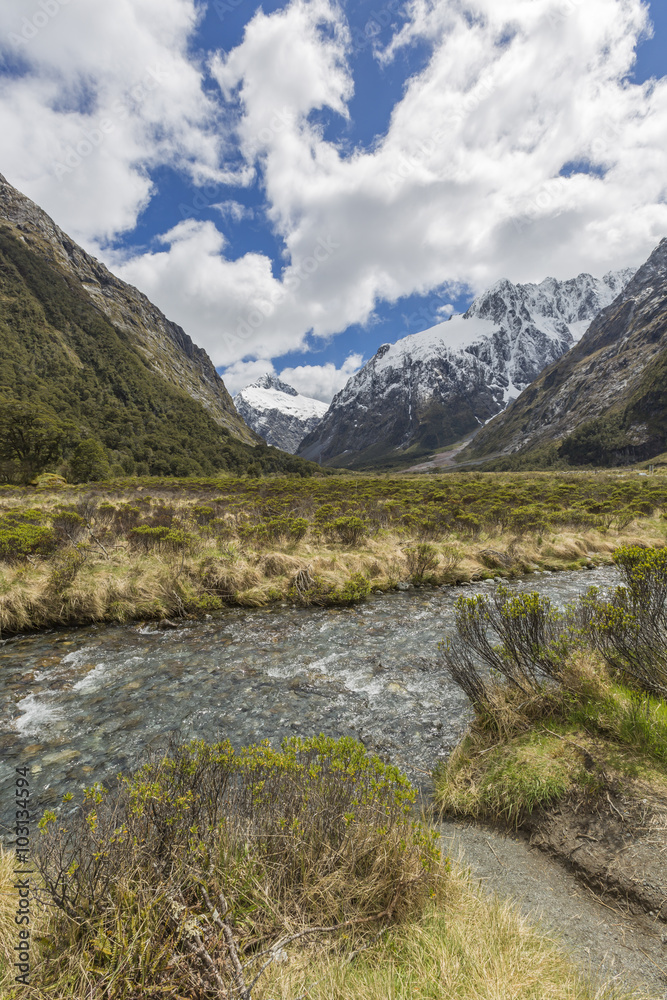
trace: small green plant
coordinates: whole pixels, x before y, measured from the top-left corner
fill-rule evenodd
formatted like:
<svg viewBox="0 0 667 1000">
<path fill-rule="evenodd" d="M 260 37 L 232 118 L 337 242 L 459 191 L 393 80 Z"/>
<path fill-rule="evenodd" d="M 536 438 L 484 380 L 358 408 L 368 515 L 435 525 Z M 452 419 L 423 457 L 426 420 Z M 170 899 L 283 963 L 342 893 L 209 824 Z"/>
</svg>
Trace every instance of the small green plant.
<svg viewBox="0 0 667 1000">
<path fill-rule="evenodd" d="M 420 582 L 429 574 L 433 573 L 437 569 L 439 560 L 437 550 L 433 545 L 423 542 L 411 548 L 406 549 L 405 554 L 410 575 L 415 582 Z"/>
</svg>

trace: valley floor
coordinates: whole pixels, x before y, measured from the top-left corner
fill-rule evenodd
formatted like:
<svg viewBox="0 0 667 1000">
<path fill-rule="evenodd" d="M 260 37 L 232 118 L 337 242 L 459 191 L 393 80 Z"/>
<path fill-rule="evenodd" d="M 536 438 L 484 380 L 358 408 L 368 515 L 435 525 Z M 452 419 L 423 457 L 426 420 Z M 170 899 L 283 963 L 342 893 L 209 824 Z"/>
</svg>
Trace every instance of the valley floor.
<svg viewBox="0 0 667 1000">
<path fill-rule="evenodd" d="M 483 474 L 471 472 L 438 477 L 425 476 L 234 479 L 229 477 L 207 480 L 127 480 L 54 490 L 6 487 L 0 489 L 0 632 L 7 634 L 62 625 L 207 615 L 230 605 L 255 607 L 284 602 L 324 606 L 355 602 L 371 592 L 414 586 L 438 586 L 590 566 L 610 560 L 615 547 L 632 542 L 662 546 L 667 536 L 667 474 L 643 478 L 634 473 L 584 474 Z"/>
</svg>

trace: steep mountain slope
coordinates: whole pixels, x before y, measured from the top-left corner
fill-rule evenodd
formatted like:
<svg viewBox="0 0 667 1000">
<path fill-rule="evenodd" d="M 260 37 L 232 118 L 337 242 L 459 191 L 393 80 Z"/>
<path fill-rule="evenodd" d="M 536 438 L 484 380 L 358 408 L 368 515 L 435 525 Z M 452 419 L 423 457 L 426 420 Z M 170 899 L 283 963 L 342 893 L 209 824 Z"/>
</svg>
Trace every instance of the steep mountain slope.
<svg viewBox="0 0 667 1000">
<path fill-rule="evenodd" d="M 359 467 L 409 451 L 415 455 L 455 442 L 497 414 L 548 365 L 569 350 L 599 311 L 616 297 L 633 274 L 632 268 L 597 279 L 584 273 L 566 282 L 548 278 L 539 284 L 516 285 L 502 280 L 475 300 L 464 315 L 382 347 L 360 372 L 353 376 L 335 398 L 320 425 L 302 441 L 298 454 L 328 465 Z"/>
<path fill-rule="evenodd" d="M 314 430 L 328 409 L 327 403 L 299 394 L 293 387 L 270 374 L 265 374 L 234 396 L 233 401 L 237 410 L 249 427 L 262 437 L 266 442 L 289 453 L 294 454 L 305 435 Z"/>
<path fill-rule="evenodd" d="M 171 385 L 183 390 L 206 408 L 216 422 L 241 440 L 254 444 L 257 439 L 236 413 L 230 396 L 206 352 L 195 345 L 181 327 L 167 319 L 147 297 L 109 272 L 106 267 L 75 244 L 42 209 L 12 186 L 0 174 L 0 220 L 28 246 L 65 275 L 77 280 L 95 305 L 118 329 L 127 333 L 148 363 L 150 369 Z"/>
<path fill-rule="evenodd" d="M 598 315 L 578 344 L 567 354 L 544 371 L 516 401 L 477 434 L 471 446 L 462 454 L 463 459 L 495 453 L 529 455 L 536 450 L 561 441 L 560 454 L 573 463 L 611 464 L 648 458 L 667 448 L 667 239 L 663 239 L 644 265 L 640 267 L 619 297 Z"/>
<path fill-rule="evenodd" d="M 43 470 L 60 470 L 74 481 L 104 478 L 108 475 L 209 475 L 223 470 L 236 473 L 291 472 L 306 475 L 320 468 L 263 444 L 251 445 L 237 439 L 197 400 L 155 370 L 126 329 L 114 327 L 71 269 L 63 269 L 15 231 L 0 223 L 0 481 L 25 482 Z"/>
</svg>

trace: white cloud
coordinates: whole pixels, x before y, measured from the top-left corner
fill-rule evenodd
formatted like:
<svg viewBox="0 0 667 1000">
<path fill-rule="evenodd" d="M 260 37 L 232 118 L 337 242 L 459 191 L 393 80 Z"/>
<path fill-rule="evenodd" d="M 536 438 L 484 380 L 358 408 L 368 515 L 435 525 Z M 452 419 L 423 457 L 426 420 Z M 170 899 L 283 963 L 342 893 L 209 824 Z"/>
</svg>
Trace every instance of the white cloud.
<svg viewBox="0 0 667 1000">
<path fill-rule="evenodd" d="M 71 0 L 22 50 L 29 73 L 3 83 L 0 123 L 6 149 L 3 172 L 56 216 L 64 228 L 99 239 L 130 227 L 152 194 L 146 169 L 163 161 L 198 179 L 226 176 L 244 184 L 258 174 L 266 199 L 265 212 L 284 248 L 283 273 L 275 278 L 267 255 L 251 252 L 233 260 L 224 238 L 211 222 L 187 221 L 165 234 L 162 248 L 131 257 L 99 253 L 184 326 L 221 366 L 273 358 L 304 346 L 308 332 L 325 339 L 352 324 L 370 321 L 376 302 L 463 284 L 480 291 L 501 276 L 521 281 L 603 271 L 643 260 L 667 230 L 667 78 L 638 85 L 629 81 L 637 42 L 647 27 L 647 6 L 637 0 L 469 0 L 465 6 L 436 0 L 412 0 L 401 28 L 378 58 L 390 74 L 397 53 L 419 41 L 432 47 L 426 66 L 409 80 L 385 133 L 371 148 L 344 154 L 311 120 L 311 111 L 322 108 L 344 118 L 353 92 L 349 34 L 341 8 L 328 0 L 295 0 L 273 14 L 255 13 L 239 46 L 201 66 L 186 47 L 197 20 L 196 0 Z M 112 118 L 114 129 L 71 175 L 54 178 L 52 165 L 82 138 L 82 128 L 99 128 L 118 103 L 128 112 Z M 26 13 L 22 0 L 6 0 L 0 10 L 0 33 L 7 37 Z M 587 163 L 595 172 L 558 176 L 567 164 Z M 202 84 L 207 69 L 221 86 L 217 101 Z M 149 89 L 155 67 L 166 67 L 166 78 Z M 229 198 L 224 211 L 234 220 L 236 200 Z M 335 385 L 322 376 L 322 399 Z"/>
<path fill-rule="evenodd" d="M 225 384 L 228 390 L 233 396 L 248 385 L 254 382 L 264 374 L 276 375 L 272 361 L 267 359 L 258 359 L 251 361 L 238 361 L 225 370 L 222 375 Z"/>
<path fill-rule="evenodd" d="M 221 105 L 204 92 L 202 70 L 190 56 L 187 45 L 199 18 L 196 0 L 67 0 L 44 0 L 43 4 L 26 5 L 24 0 L 4 0 L 0 7 L 0 54 L 19 61 L 23 72 L 15 76 L 3 76 L 0 82 L 0 132 L 3 136 L 3 171 L 12 182 L 51 213 L 73 236 L 86 242 L 109 238 L 135 226 L 138 215 L 153 193 L 147 170 L 166 163 L 186 172 L 196 185 L 211 179 L 235 179 L 238 173 L 222 166 L 225 150 L 219 127 Z"/>
<path fill-rule="evenodd" d="M 361 367 L 363 359 L 362 354 L 351 354 L 345 360 L 339 369 L 332 362 L 321 366 L 305 365 L 284 368 L 280 373 L 280 378 L 304 395 L 329 403 L 335 394 L 343 388 L 351 376 Z"/>
<path fill-rule="evenodd" d="M 223 202 L 214 204 L 210 207 L 217 209 L 224 218 L 229 218 L 238 223 L 246 218 L 253 218 L 254 212 L 252 208 L 245 206 L 232 198 Z"/>
<path fill-rule="evenodd" d="M 363 358 L 362 354 L 350 354 L 338 369 L 332 362 L 321 365 L 305 365 L 283 368 L 279 373 L 279 378 L 294 388 L 303 395 L 329 403 L 335 394 L 342 389 L 349 379 L 362 366 Z M 265 374 L 277 374 L 273 361 L 266 359 L 259 359 L 250 361 L 238 361 L 224 370 L 222 376 L 229 391 L 233 395 Z"/>
</svg>

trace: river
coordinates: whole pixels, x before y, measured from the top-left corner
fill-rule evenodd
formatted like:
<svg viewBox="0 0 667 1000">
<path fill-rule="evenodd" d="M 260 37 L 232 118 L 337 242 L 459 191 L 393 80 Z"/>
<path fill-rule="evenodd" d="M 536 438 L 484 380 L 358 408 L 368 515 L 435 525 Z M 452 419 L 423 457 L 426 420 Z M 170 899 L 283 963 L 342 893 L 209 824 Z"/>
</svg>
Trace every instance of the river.
<svg viewBox="0 0 667 1000">
<path fill-rule="evenodd" d="M 204 621 L 187 622 L 175 630 L 160 631 L 152 624 L 88 627 L 15 637 L 0 644 L 0 757 L 3 761 L 0 789 L 0 830 L 5 833 L 13 811 L 14 766 L 29 766 L 34 815 L 59 802 L 64 792 L 78 793 L 82 787 L 132 769 L 150 744 L 176 734 L 183 738 L 230 739 L 236 747 L 268 739 L 276 746 L 283 737 L 299 734 L 354 735 L 382 757 L 399 765 L 416 784 L 427 788 L 430 771 L 455 746 L 469 719 L 468 702 L 437 662 L 437 643 L 453 629 L 453 606 L 460 593 L 493 592 L 491 581 L 464 588 L 419 589 L 374 596 L 355 607 L 322 610 L 287 607 L 257 610 L 231 609 Z M 607 567 L 587 571 L 535 574 L 509 585 L 520 590 L 538 590 L 561 606 L 594 585 L 606 588 L 617 581 L 616 569 Z"/>
</svg>

